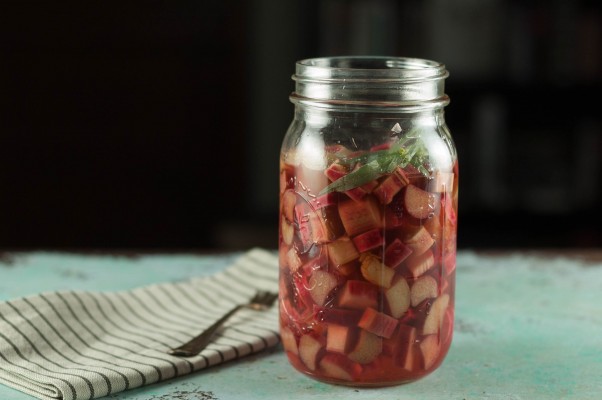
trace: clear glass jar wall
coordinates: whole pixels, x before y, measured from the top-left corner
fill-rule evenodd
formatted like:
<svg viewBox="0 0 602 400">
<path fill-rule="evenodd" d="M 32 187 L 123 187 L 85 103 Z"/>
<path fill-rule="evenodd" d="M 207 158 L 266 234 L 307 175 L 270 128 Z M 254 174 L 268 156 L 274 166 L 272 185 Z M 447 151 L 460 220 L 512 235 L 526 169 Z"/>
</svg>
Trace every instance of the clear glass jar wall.
<svg viewBox="0 0 602 400">
<path fill-rule="evenodd" d="M 283 141 L 280 162 L 280 223 L 279 246 L 280 272 L 280 330 L 284 348 L 292 365 L 300 371 L 321 381 L 357 386 L 384 386 L 412 381 L 427 375 L 441 364 L 450 346 L 453 332 L 458 188 L 458 167 L 456 151 L 444 118 L 443 108 L 450 101 L 443 91 L 447 72 L 442 64 L 421 59 L 342 57 L 304 60 L 297 63 L 295 76 L 296 88 L 290 99 L 295 105 L 294 119 Z"/>
</svg>

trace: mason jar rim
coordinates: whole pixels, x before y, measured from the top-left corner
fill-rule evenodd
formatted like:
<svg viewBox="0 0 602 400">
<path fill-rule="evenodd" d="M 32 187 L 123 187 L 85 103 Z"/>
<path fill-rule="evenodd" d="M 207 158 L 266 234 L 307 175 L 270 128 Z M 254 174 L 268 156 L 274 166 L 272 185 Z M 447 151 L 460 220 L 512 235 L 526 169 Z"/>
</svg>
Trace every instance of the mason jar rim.
<svg viewBox="0 0 602 400">
<path fill-rule="evenodd" d="M 328 81 L 334 83 L 339 81 L 388 82 L 395 82 L 426 81 L 434 79 L 446 79 L 449 74 L 444 64 L 436 61 L 426 59 L 405 57 L 369 56 L 338 56 L 332 57 L 309 58 L 301 60 L 296 63 L 296 71 L 292 78 L 296 81 Z"/>
<path fill-rule="evenodd" d="M 295 74 L 291 77 L 295 82 L 295 91 L 289 96 L 293 103 L 328 109 L 339 109 L 343 107 L 348 110 L 368 107 L 391 111 L 398 109 L 406 111 L 438 108 L 449 104 L 449 98 L 444 92 L 444 81 L 449 75 L 444 64 L 426 59 L 401 57 L 371 56 L 341 56 L 303 59 L 296 63 Z"/>
</svg>

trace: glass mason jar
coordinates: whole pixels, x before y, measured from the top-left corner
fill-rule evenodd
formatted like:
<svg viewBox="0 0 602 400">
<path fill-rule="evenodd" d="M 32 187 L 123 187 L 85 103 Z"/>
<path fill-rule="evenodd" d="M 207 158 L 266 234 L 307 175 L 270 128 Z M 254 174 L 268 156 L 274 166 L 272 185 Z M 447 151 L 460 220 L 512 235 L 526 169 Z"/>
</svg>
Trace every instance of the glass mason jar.
<svg viewBox="0 0 602 400">
<path fill-rule="evenodd" d="M 444 80 L 448 75 L 444 65 L 428 60 L 405 58 L 364 57 L 337 57 L 302 60 L 296 64 L 296 91 L 289 97 L 295 106 L 294 118 L 283 141 L 280 162 L 279 258 L 280 262 L 280 329 L 283 346 L 292 365 L 300 371 L 320 381 L 355 386 L 386 386 L 412 381 L 427 375 L 440 365 L 450 346 L 453 331 L 458 185 L 458 168 L 456 151 L 444 118 L 444 108 L 450 100 L 444 92 Z"/>
</svg>

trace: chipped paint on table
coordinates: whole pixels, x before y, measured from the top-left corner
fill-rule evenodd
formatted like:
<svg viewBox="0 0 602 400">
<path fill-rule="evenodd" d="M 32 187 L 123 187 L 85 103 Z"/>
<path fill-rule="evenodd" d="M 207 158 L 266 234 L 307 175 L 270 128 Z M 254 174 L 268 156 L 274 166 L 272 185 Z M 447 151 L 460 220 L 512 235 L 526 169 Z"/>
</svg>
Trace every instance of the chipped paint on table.
<svg viewBox="0 0 602 400">
<path fill-rule="evenodd" d="M 280 346 L 262 353 L 173 380 L 109 396 L 106 399 L 156 400 L 273 399 L 291 398 L 332 399 L 478 399 L 501 400 L 574 399 L 585 400 L 602 398 L 602 260 L 585 262 L 576 258 L 541 257 L 516 253 L 501 255 L 489 255 L 461 252 L 458 257 L 456 319 L 453 344 L 443 365 L 431 375 L 415 383 L 381 389 L 360 389 L 322 384 L 297 373 L 289 364 Z M 133 256 L 120 256 L 33 252 L 29 253 L 5 253 L 0 259 L 0 300 L 54 290 L 121 290 L 159 282 L 182 280 L 219 271 L 239 254 L 225 256 L 184 254 Z M 22 400 L 33 398 L 0 384 L 0 400 Z"/>
</svg>

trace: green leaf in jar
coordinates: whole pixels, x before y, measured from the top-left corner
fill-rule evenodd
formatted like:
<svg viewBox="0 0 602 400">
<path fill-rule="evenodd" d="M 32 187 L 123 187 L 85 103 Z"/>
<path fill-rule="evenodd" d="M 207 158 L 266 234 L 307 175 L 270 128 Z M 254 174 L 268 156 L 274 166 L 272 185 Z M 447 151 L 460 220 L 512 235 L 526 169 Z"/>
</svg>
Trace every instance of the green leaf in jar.
<svg viewBox="0 0 602 400">
<path fill-rule="evenodd" d="M 340 178 L 333 182 L 321 191 L 320 195 L 336 191 L 341 192 L 361 186 L 380 177 L 382 174 L 378 168 L 378 162 L 374 161 L 362 166 L 350 173 Z"/>
<path fill-rule="evenodd" d="M 420 138 L 413 135 L 407 134 L 389 149 L 372 152 L 344 160 L 343 163 L 349 165 L 360 165 L 360 167 L 346 175 L 333 182 L 321 191 L 320 195 L 335 191 L 342 192 L 361 186 L 379 178 L 384 175 L 391 173 L 398 167 L 404 168 L 410 163 L 426 176 L 429 176 L 429 171 L 424 166 L 428 160 L 428 154 L 424 145 Z"/>
</svg>

